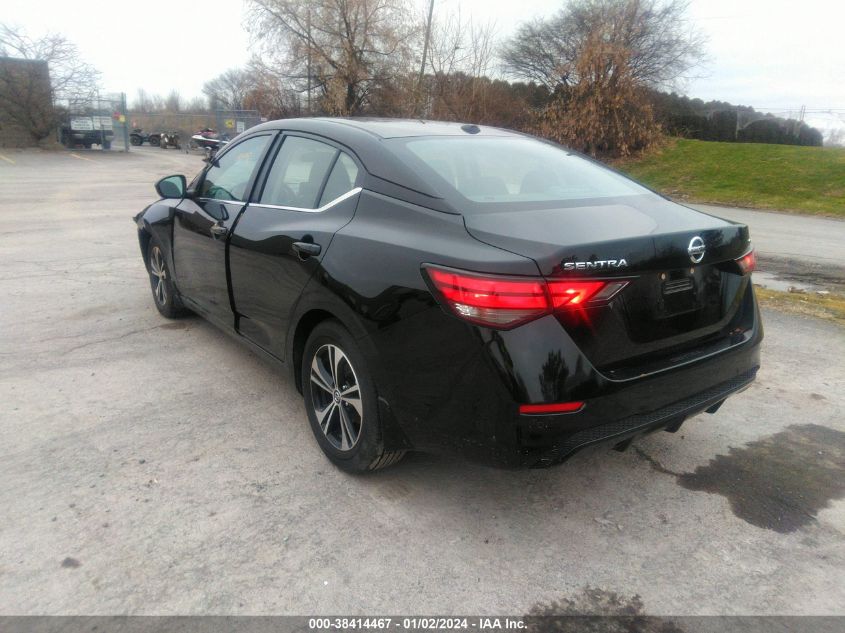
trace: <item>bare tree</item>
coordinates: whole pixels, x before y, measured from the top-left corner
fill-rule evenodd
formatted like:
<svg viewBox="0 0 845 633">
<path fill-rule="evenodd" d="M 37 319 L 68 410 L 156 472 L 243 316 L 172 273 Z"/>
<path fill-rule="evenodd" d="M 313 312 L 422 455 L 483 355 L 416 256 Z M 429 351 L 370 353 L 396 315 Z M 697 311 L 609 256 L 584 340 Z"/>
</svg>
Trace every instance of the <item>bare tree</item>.
<svg viewBox="0 0 845 633">
<path fill-rule="evenodd" d="M 54 105 L 56 101 L 89 100 L 96 92 L 99 75 L 95 68 L 80 59 L 77 47 L 59 34 L 48 34 L 39 38 L 32 38 L 19 29 L 5 24 L 0 24 L 0 56 L 17 58 L 18 62 L 11 60 L 0 65 L 0 108 L 9 119 L 28 132 L 36 142 L 49 136 L 58 124 L 58 112 Z M 38 62 L 47 63 L 48 77 L 44 77 L 43 68 Z"/>
<path fill-rule="evenodd" d="M 553 93 L 558 87 L 575 85 L 581 80 L 576 62 L 589 44 L 593 46 L 592 35 L 600 29 L 608 43 L 627 50 L 625 61 L 626 71 L 635 82 L 654 87 L 670 87 L 703 61 L 704 37 L 687 23 L 686 16 L 689 0 L 572 0 L 551 18 L 541 18 L 521 25 L 514 36 L 503 47 L 501 55 L 505 68 L 514 76 L 541 83 Z"/>
<path fill-rule="evenodd" d="M 163 112 L 166 110 L 165 101 L 164 97 L 159 94 L 155 94 L 150 97 L 151 108 L 151 112 Z"/>
<path fill-rule="evenodd" d="M 255 85 L 255 78 L 245 69 L 234 68 L 226 71 L 217 77 L 205 83 L 203 87 L 203 92 L 208 99 L 211 109 L 230 109 L 234 110 L 243 109 L 246 96 Z"/>
<path fill-rule="evenodd" d="M 660 128 L 655 119 L 650 98 L 637 72 L 638 68 L 627 42 L 612 37 L 620 22 L 629 17 L 628 12 L 632 8 L 620 6 L 620 13 L 605 22 L 597 22 L 592 25 L 576 60 L 568 67 L 567 72 L 579 79 L 577 83 L 558 87 L 551 102 L 537 117 L 536 131 L 541 135 L 594 155 L 626 155 L 652 144 L 659 136 Z"/>
<path fill-rule="evenodd" d="M 182 98 L 178 90 L 173 89 L 168 95 L 165 99 L 165 111 L 172 113 L 177 113 L 181 111 L 182 107 Z"/>
<path fill-rule="evenodd" d="M 184 107 L 184 110 L 190 113 L 203 113 L 209 110 L 207 101 L 204 97 L 200 96 L 196 96 L 187 101 Z"/>
<path fill-rule="evenodd" d="M 281 74 L 258 58 L 254 58 L 250 63 L 249 69 L 251 74 L 255 79 L 255 86 L 247 95 L 245 99 L 246 108 L 259 111 L 263 116 L 273 119 L 285 118 L 295 116 L 299 116 L 302 112 L 301 95 L 291 84 L 287 77 Z"/>
<path fill-rule="evenodd" d="M 501 99 L 500 91 L 495 89 L 495 83 L 488 78 L 495 60 L 496 28 L 494 21 L 476 22 L 470 17 L 465 19 L 459 8 L 456 12 L 440 16 L 432 24 L 429 46 L 428 67 L 431 73 L 429 80 L 431 99 L 429 105 L 429 116 L 454 120 L 483 121 L 487 119 L 493 101 Z"/>
<path fill-rule="evenodd" d="M 390 82 L 399 74 L 407 72 L 412 54 L 412 35 L 415 27 L 407 0 L 250 0 L 250 29 L 254 38 L 261 44 L 266 63 L 288 78 L 301 93 L 316 90 L 319 96 L 321 109 L 332 114 L 354 114 L 362 111 L 379 85 Z"/>
<path fill-rule="evenodd" d="M 132 106 L 132 111 L 143 113 L 150 113 L 153 109 L 153 101 L 149 94 L 142 88 L 138 90 L 136 98 Z"/>
<path fill-rule="evenodd" d="M 52 88 L 55 100 L 64 100 L 90 98 L 96 92 L 100 74 L 93 66 L 85 62 L 80 58 L 77 46 L 61 35 L 49 33 L 39 38 L 28 37 L 22 30 L 0 23 L 0 55 L 46 61 L 49 67 Z"/>
</svg>

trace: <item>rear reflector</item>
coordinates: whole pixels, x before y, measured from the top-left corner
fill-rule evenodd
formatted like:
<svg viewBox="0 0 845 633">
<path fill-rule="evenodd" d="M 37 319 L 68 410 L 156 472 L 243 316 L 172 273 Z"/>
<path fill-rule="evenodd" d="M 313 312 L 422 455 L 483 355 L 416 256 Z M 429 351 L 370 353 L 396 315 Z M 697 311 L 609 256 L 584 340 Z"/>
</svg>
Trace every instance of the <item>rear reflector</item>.
<svg viewBox="0 0 845 633">
<path fill-rule="evenodd" d="M 538 318 L 559 309 L 574 308 L 609 300 L 626 285 L 628 281 L 574 280 L 546 280 L 541 278 L 511 277 L 481 274 L 424 265 L 425 271 L 432 283 L 438 297 L 456 315 L 475 323 L 500 329 L 510 329 L 528 321 Z"/>
<path fill-rule="evenodd" d="M 548 285 L 555 308 L 569 306 L 573 307 L 592 302 L 606 301 L 610 299 L 628 283 L 627 281 L 549 281 Z"/>
<path fill-rule="evenodd" d="M 561 413 L 573 413 L 581 410 L 585 403 L 579 400 L 574 402 L 544 404 L 523 404 L 519 406 L 519 412 L 523 415 L 537 415 Z"/>
<path fill-rule="evenodd" d="M 752 249 L 742 257 L 736 260 L 743 274 L 748 274 L 752 272 L 756 269 L 756 251 Z"/>
<path fill-rule="evenodd" d="M 582 305 L 586 303 L 605 287 L 605 283 L 601 281 L 585 281 L 581 282 L 567 281 L 552 281 L 547 284 L 551 294 L 553 304 L 555 308 L 566 306 L 571 306 Z"/>
</svg>

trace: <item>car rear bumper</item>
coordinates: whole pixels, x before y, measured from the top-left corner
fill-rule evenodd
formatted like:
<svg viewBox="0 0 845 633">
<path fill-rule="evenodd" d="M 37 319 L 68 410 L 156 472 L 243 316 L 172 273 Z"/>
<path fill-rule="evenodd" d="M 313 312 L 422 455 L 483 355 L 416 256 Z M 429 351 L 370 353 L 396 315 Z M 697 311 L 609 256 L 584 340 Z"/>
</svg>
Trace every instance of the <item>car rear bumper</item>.
<svg viewBox="0 0 845 633">
<path fill-rule="evenodd" d="M 374 359 L 384 414 L 397 422 L 398 447 L 461 455 L 480 462 L 503 467 L 542 467 L 560 463 L 584 447 L 604 441 L 617 445 L 636 435 L 660 429 L 675 430 L 689 417 L 718 407 L 726 398 L 746 388 L 754 379 L 759 366 L 763 330 L 752 295 L 752 325 L 732 344 L 696 357 L 684 356 L 682 362 L 644 375 L 615 379 L 595 369 L 552 316 L 505 333 L 468 326 L 437 310 L 428 311 L 415 326 L 413 337 L 397 333 L 373 337 L 381 343 Z M 546 415 L 519 415 L 519 403 L 583 401 L 585 406 L 578 412 Z"/>
<path fill-rule="evenodd" d="M 520 429 L 521 451 L 521 465 L 532 467 L 544 467 L 561 463 L 583 448 L 598 443 L 611 442 L 617 447 L 624 449 L 629 441 L 635 437 L 658 430 L 677 431 L 686 419 L 703 412 L 715 413 L 727 397 L 744 390 L 754 381 L 759 367 L 753 367 L 740 375 L 690 396 L 655 410 L 592 426 L 570 433 L 553 433 L 548 436 L 549 426 L 535 421 L 522 424 Z"/>
</svg>

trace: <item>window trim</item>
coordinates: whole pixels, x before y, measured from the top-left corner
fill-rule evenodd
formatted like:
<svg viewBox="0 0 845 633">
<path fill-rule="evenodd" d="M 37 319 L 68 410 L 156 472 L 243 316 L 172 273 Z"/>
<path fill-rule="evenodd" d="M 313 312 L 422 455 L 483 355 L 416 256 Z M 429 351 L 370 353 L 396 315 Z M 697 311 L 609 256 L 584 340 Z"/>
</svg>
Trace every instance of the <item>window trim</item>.
<svg viewBox="0 0 845 633">
<path fill-rule="evenodd" d="M 321 213 L 345 200 L 357 195 L 364 190 L 361 186 L 357 186 L 347 192 L 327 203 L 321 207 L 311 209 L 307 208 L 296 207 L 253 202 L 248 203 L 251 206 L 279 210 L 309 213 Z"/>
</svg>

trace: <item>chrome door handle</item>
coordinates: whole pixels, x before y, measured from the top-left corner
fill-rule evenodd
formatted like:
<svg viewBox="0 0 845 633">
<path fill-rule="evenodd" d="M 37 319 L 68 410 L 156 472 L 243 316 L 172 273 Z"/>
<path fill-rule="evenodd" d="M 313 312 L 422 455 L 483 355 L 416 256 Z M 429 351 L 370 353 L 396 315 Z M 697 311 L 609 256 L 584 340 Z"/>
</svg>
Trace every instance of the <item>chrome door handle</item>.
<svg viewBox="0 0 845 633">
<path fill-rule="evenodd" d="M 305 242 L 299 241 L 292 244 L 293 249 L 300 257 L 305 258 L 319 255 L 321 251 L 321 245 L 311 242 Z"/>
</svg>

